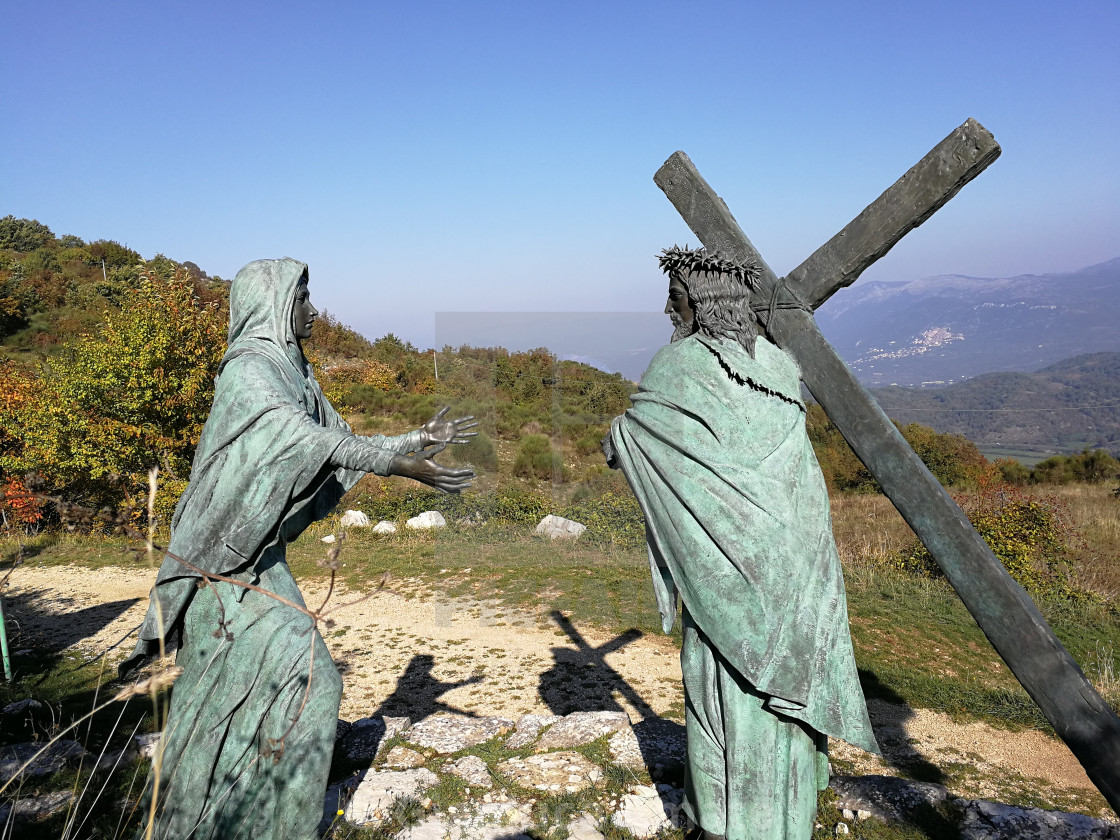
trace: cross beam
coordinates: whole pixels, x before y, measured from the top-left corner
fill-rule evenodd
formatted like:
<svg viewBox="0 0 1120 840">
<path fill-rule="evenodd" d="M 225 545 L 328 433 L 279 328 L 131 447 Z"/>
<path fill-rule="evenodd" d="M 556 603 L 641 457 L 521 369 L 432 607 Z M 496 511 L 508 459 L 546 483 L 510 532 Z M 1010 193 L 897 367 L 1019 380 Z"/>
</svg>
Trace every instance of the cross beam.
<svg viewBox="0 0 1120 840">
<path fill-rule="evenodd" d="M 767 266 L 726 207 L 683 152 L 675 152 L 653 178 L 707 249 L 730 259 L 755 261 L 761 268 L 759 300 L 794 301 L 803 308 L 775 308 L 759 317 L 769 337 L 797 361 L 805 384 L 932 555 L 990 642 L 1068 746 L 1114 810 L 1120 810 L 1120 721 L 1057 638 L 1023 588 L 1015 582 L 963 513 L 821 334 L 811 312 L 841 288 L 846 287 L 912 229 L 920 225 L 997 158 L 1001 150 L 990 133 L 971 118 L 939 144 L 847 226 L 782 280 Z"/>
</svg>

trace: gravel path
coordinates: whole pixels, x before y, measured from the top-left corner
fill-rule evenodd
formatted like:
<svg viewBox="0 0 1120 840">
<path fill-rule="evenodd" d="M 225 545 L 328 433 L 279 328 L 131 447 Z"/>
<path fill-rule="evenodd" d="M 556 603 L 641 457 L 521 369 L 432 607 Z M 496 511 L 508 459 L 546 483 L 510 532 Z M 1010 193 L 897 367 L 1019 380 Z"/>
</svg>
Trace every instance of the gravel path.
<svg viewBox="0 0 1120 840">
<path fill-rule="evenodd" d="M 390 582 L 385 589 L 364 600 L 345 590 L 332 598 L 334 626 L 323 631 L 345 683 L 341 717 L 350 720 L 373 715 L 408 715 L 414 722 L 439 711 L 515 718 L 523 713 L 562 714 L 580 710 L 622 710 L 635 722 L 652 715 L 683 719 L 679 661 L 671 640 L 637 633 L 616 637 L 588 628 L 571 626 L 562 616 L 503 611 L 472 601 L 416 596 L 417 582 Z M 899 766 L 929 765 L 947 771 L 961 794 L 992 797 L 1007 780 L 1027 791 L 1042 785 L 1075 799 L 1096 794 L 1077 761 L 1062 743 L 1035 731 L 1005 732 L 980 722 L 958 723 L 941 713 L 874 701 L 869 704 L 885 760 L 836 742 L 833 755 L 854 764 L 858 772 L 894 774 Z M 14 572 L 4 598 L 13 649 L 43 644 L 54 650 L 71 649 L 92 658 L 107 653 L 111 666 L 126 655 L 135 640 L 127 638 L 143 618 L 153 572 L 114 567 L 94 570 L 63 567 L 36 568 L 31 564 Z M 316 584 L 306 589 L 307 601 L 317 607 L 326 593 Z"/>
</svg>

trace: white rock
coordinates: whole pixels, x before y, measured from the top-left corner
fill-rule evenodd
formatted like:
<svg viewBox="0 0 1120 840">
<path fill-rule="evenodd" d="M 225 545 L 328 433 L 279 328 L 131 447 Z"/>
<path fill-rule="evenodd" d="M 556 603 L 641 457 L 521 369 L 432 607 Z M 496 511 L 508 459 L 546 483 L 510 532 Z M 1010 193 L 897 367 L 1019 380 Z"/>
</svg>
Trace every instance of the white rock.
<svg viewBox="0 0 1120 840">
<path fill-rule="evenodd" d="M 568 834 L 569 840 L 604 840 L 604 835 L 598 830 L 598 821 L 592 816 L 588 814 L 583 814 L 568 824 Z"/>
<path fill-rule="evenodd" d="M 552 539 L 578 539 L 586 529 L 586 525 L 551 514 L 544 517 L 536 527 L 535 533 L 542 536 L 546 536 Z"/>
<path fill-rule="evenodd" d="M 320 539 L 322 543 L 332 544 L 336 542 L 336 538 L 334 534 L 330 534 Z"/>
<path fill-rule="evenodd" d="M 849 828 L 845 823 L 841 822 L 836 825 L 835 830 L 835 836 L 844 836 L 849 834 Z"/>
<path fill-rule="evenodd" d="M 537 742 L 537 752 L 555 748 L 567 748 L 587 744 L 602 736 L 630 728 L 630 720 L 625 712 L 594 711 L 592 712 L 574 712 L 555 722 L 548 731 L 544 733 Z"/>
<path fill-rule="evenodd" d="M 492 781 L 486 763 L 479 756 L 469 755 L 448 764 L 444 767 L 444 771 L 462 778 L 470 785 L 486 789 L 492 788 Z M 471 791 L 468 787 L 467 794 Z"/>
<path fill-rule="evenodd" d="M 437 511 L 427 511 L 407 520 L 406 525 L 409 529 L 420 530 L 436 529 L 445 527 L 447 523 L 442 514 Z"/>
<path fill-rule="evenodd" d="M 370 527 L 371 522 L 368 516 L 364 512 L 356 510 L 347 510 L 340 519 L 339 524 L 341 528 L 359 527 L 361 528 Z"/>
<path fill-rule="evenodd" d="M 10 745 L 0 748 L 0 782 L 8 782 L 18 774 L 23 778 L 48 775 L 59 772 L 65 767 L 74 765 L 86 755 L 86 751 L 78 742 L 71 740 L 59 740 L 46 744 L 39 742 L 29 742 Z"/>
<path fill-rule="evenodd" d="M 133 744 L 141 757 L 153 761 L 158 748 L 161 735 L 158 731 L 135 736 L 132 740 Z"/>
<path fill-rule="evenodd" d="M 57 791 L 40 796 L 21 799 L 15 802 L 14 809 L 10 802 L 0 806 L 0 824 L 5 826 L 5 836 L 16 836 L 7 834 L 13 822 L 31 822 L 44 819 L 70 805 L 74 797 L 73 791 Z"/>
<path fill-rule="evenodd" d="M 373 527 L 372 532 L 376 534 L 383 535 L 393 534 L 397 533 L 397 527 L 394 523 L 387 520 L 381 520 Z"/>
<path fill-rule="evenodd" d="M 482 743 L 511 730 L 514 725 L 513 720 L 497 717 L 468 717 L 443 713 L 427 717 L 403 733 L 402 737 L 407 741 L 425 748 L 432 749 L 441 754 L 449 754 Z"/>
<path fill-rule="evenodd" d="M 356 825 L 364 825 L 379 822 L 382 818 L 378 814 L 384 815 L 395 799 L 407 796 L 416 796 L 436 784 L 438 780 L 436 774 L 425 768 L 408 770 L 373 773 L 366 773 L 353 789 L 344 809 L 344 818 L 349 822 Z M 342 799 L 346 798 L 343 792 Z"/>
<path fill-rule="evenodd" d="M 535 740 L 542 729 L 560 720 L 560 716 L 552 715 L 524 714 L 518 718 L 515 732 L 505 741 L 508 749 L 519 749 L 531 743 Z"/>
<path fill-rule="evenodd" d="M 619 809 L 610 817 L 616 826 L 626 829 L 639 838 L 650 838 L 659 832 L 672 827 L 678 827 L 682 824 L 683 816 L 680 805 L 683 797 L 683 791 L 667 785 L 656 788 L 650 786 L 641 785 L 631 788 L 632 792 L 623 796 L 619 804 Z"/>
</svg>

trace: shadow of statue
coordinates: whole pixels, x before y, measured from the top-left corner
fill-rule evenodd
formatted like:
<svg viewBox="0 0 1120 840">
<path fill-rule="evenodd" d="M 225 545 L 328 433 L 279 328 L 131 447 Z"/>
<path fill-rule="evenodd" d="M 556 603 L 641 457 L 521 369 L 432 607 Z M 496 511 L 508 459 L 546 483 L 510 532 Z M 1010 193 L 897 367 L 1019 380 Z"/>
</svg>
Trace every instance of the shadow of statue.
<svg viewBox="0 0 1120 840">
<path fill-rule="evenodd" d="M 874 673 L 861 668 L 858 672 L 868 703 L 868 710 L 871 723 L 885 760 L 905 775 L 918 781 L 943 783 L 946 777 L 942 770 L 930 762 L 913 747 L 905 730 L 905 723 L 916 715 L 902 697 L 881 682 Z"/>
<path fill-rule="evenodd" d="M 3 602 L 11 647 L 23 646 L 54 654 L 98 633 L 141 599 L 131 598 L 72 609 L 82 604 L 82 600 L 45 589 L 24 589 L 5 596 Z"/>
<path fill-rule="evenodd" d="M 370 717 L 407 716 L 414 724 L 433 714 L 446 713 L 477 718 L 476 713 L 454 707 L 439 700 L 441 696 L 457 688 L 482 682 L 483 678 L 478 675 L 456 682 L 444 682 L 433 676 L 435 660 L 431 654 L 417 654 L 412 658 L 399 678 L 395 689 L 383 702 L 377 710 L 371 713 Z"/>
</svg>

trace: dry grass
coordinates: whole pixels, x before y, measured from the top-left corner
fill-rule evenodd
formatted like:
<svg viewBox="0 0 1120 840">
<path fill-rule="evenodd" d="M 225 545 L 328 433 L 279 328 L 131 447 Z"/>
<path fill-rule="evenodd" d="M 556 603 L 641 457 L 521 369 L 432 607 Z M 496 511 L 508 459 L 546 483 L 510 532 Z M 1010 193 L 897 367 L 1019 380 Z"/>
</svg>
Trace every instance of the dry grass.
<svg viewBox="0 0 1120 840">
<path fill-rule="evenodd" d="M 1054 497 L 1066 506 L 1076 529 L 1079 539 L 1074 551 L 1074 560 L 1077 583 L 1086 589 L 1102 595 L 1113 602 L 1120 600 L 1120 500 L 1112 495 L 1112 483 L 1099 484 L 1073 484 L 1064 486 L 1029 488 L 1028 492 Z"/>
<path fill-rule="evenodd" d="M 876 564 L 888 562 L 917 538 L 889 500 L 884 496 L 876 494 L 837 493 L 830 498 L 834 533 L 840 557 L 846 569 L 867 563 Z"/>
<path fill-rule="evenodd" d="M 1033 496 L 1055 500 L 1066 508 L 1075 533 L 1072 549 L 1076 585 L 1099 594 L 1114 603 L 1120 600 L 1120 501 L 1112 493 L 1112 484 L 1099 484 L 1044 485 L 1023 488 L 1023 492 Z M 835 494 L 831 501 L 834 531 L 840 555 L 846 569 L 851 570 L 888 563 L 917 538 L 885 496 L 877 495 Z"/>
</svg>

